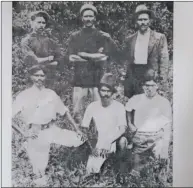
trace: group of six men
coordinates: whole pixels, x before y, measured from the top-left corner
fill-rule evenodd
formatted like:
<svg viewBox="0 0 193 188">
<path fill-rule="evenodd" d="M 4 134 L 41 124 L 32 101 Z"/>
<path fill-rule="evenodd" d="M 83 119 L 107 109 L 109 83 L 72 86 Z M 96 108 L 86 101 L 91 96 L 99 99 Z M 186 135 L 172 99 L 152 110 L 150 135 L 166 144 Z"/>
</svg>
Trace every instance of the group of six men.
<svg viewBox="0 0 193 188">
<path fill-rule="evenodd" d="M 170 104 L 168 100 L 157 93 L 158 86 L 157 84 L 158 78 L 167 79 L 168 63 L 168 54 L 167 43 L 165 35 L 152 31 L 149 27 L 150 21 L 154 16 L 153 12 L 147 9 L 146 5 L 141 5 L 137 6 L 134 16 L 139 31 L 126 39 L 124 49 L 121 53 L 110 35 L 96 28 L 94 24 L 96 20 L 97 10 L 92 4 L 85 4 L 79 9 L 83 24 L 83 28 L 76 32 L 72 33 L 68 41 L 68 48 L 66 54 L 69 60 L 74 66 L 73 99 L 73 117 L 58 95 L 51 89 L 45 88 L 44 84 L 46 76 L 53 80 L 53 68 L 62 62 L 59 46 L 45 34 L 44 29 L 50 17 L 46 12 L 42 11 L 35 12 L 30 16 L 31 22 L 32 32 L 25 37 L 22 41 L 22 49 L 25 54 L 25 61 L 33 82 L 33 86 L 21 92 L 16 98 L 13 104 L 13 117 L 20 112 L 20 117 L 25 124 L 26 131 L 16 124 L 12 126 L 27 138 L 24 144 L 33 167 L 33 171 L 38 185 L 42 182 L 46 182 L 45 170 L 48 162 L 50 144 L 54 143 L 71 147 L 72 146 L 79 147 L 86 139 L 92 149 L 92 154 L 88 157 L 87 168 L 87 173 L 99 173 L 103 164 L 108 157 L 109 153 L 128 149 L 128 130 L 134 135 L 132 140 L 133 144 L 133 152 L 138 156 L 150 150 L 159 158 L 168 159 L 168 150 L 171 131 L 172 113 Z M 114 58 L 118 62 L 120 53 L 125 57 L 127 68 L 124 89 L 125 94 L 129 99 L 125 106 L 112 98 L 117 91 L 116 86 L 116 80 L 113 74 L 104 72 L 104 67 Z M 88 128 L 93 121 L 95 125 L 98 133 L 97 146 L 92 147 L 84 131 L 83 134 L 81 127 Z M 55 124 L 57 114 L 67 117 L 73 126 L 74 131 L 58 128 Z M 88 105 L 84 113 L 84 99 L 89 96 L 93 102 Z M 81 121 L 76 121 L 82 110 L 85 115 Z"/>
</svg>

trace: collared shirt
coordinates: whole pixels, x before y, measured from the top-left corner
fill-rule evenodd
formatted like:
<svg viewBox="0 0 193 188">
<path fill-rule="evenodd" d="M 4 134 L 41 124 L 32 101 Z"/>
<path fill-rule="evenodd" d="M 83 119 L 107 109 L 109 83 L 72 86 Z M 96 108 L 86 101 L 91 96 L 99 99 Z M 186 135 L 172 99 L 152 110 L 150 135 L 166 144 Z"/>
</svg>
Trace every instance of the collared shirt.
<svg viewBox="0 0 193 188">
<path fill-rule="evenodd" d="M 148 47 L 150 35 L 150 29 L 148 29 L 148 31 L 146 33 L 142 34 L 138 31 L 135 47 L 135 52 L 134 56 L 135 60 L 134 61 L 135 64 L 147 64 L 148 52 Z"/>
<path fill-rule="evenodd" d="M 64 106 L 63 102 L 62 101 L 58 95 L 52 90 L 51 89 L 43 88 L 40 90 L 34 85 L 30 88 L 25 90 L 18 94 L 18 95 L 13 103 L 13 110 L 12 114 L 14 117 L 17 113 L 21 112 L 22 120 L 27 124 L 32 124 L 30 123 L 37 124 L 46 124 L 50 122 L 52 120 L 56 119 L 56 114 L 59 113 L 60 115 L 64 115 L 68 110 L 68 108 Z"/>
<path fill-rule="evenodd" d="M 97 143 L 96 148 L 101 149 L 105 149 L 110 150 L 112 142 L 124 133 L 127 124 L 126 121 L 126 114 L 125 109 L 123 105 L 117 101 L 113 100 L 110 106 L 106 107 L 102 107 L 101 101 L 97 101 L 90 104 L 87 108 L 85 112 L 82 124 L 83 127 L 89 127 L 91 120 L 93 120 L 97 129 L 98 133 L 98 139 Z"/>
<path fill-rule="evenodd" d="M 134 116 L 134 123 L 136 127 L 142 131 L 157 131 L 161 128 L 163 128 L 164 124 L 170 123 L 172 120 L 172 112 L 170 102 L 165 98 L 158 94 L 157 94 L 152 98 L 151 99 L 147 98 L 145 94 L 134 95 L 131 99 L 130 98 L 126 105 L 126 111 L 130 112 L 133 110 L 135 111 Z"/>
</svg>

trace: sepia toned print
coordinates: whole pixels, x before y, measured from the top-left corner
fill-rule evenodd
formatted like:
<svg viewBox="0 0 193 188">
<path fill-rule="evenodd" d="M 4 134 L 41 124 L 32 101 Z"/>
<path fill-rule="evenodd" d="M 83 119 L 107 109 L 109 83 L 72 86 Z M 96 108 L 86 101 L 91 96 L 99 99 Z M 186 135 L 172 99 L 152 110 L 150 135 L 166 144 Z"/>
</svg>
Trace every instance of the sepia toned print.
<svg viewBox="0 0 193 188">
<path fill-rule="evenodd" d="M 13 2 L 13 39 L 12 90 L 13 98 L 12 129 L 12 185 L 16 187 L 26 187 L 30 186 L 41 187 L 47 186 L 56 187 L 104 187 L 108 186 L 163 187 L 172 186 L 173 130 L 172 120 L 173 92 L 173 2 L 167 2 L 75 2 Z"/>
</svg>

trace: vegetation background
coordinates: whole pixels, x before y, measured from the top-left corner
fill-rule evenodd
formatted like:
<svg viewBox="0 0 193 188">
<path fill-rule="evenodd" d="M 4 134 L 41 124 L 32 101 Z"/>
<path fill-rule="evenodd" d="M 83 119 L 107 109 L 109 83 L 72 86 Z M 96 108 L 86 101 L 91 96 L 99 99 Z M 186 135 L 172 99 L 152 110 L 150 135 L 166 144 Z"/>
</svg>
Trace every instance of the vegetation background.
<svg viewBox="0 0 193 188">
<path fill-rule="evenodd" d="M 51 38 L 57 42 L 61 49 L 61 55 L 64 56 L 66 51 L 68 38 L 72 32 L 76 31 L 82 27 L 79 12 L 81 5 L 86 2 L 78 1 L 63 1 L 49 2 L 43 1 L 29 2 L 13 1 L 13 25 L 12 62 L 12 88 L 13 98 L 21 91 L 30 86 L 31 82 L 29 80 L 27 72 L 27 68 L 23 60 L 24 55 L 21 51 L 21 40 L 26 34 L 30 32 L 29 15 L 30 12 L 38 10 L 44 10 L 50 15 L 51 19 L 48 25 L 47 30 Z M 80 177 L 83 177 L 85 172 L 85 160 L 80 165 L 80 153 L 74 149 L 66 148 L 62 146 L 52 145 L 50 159 L 48 167 L 48 174 L 50 175 L 49 186 L 56 186 L 120 186 L 115 183 L 113 174 L 105 176 L 99 183 L 93 182 L 87 182 L 81 183 Z M 102 30 L 109 33 L 119 46 L 121 48 L 123 47 L 125 37 L 136 32 L 135 24 L 133 23 L 132 16 L 137 5 L 142 3 L 141 2 L 123 1 L 118 2 L 114 1 L 107 2 L 103 1 L 91 2 L 95 5 L 99 13 L 97 16 L 96 26 Z M 173 2 L 143 2 L 149 8 L 154 11 L 156 18 L 152 22 L 151 27 L 152 29 L 165 34 L 167 38 L 170 58 L 169 65 L 170 69 L 168 82 L 164 83 L 159 83 L 162 89 L 158 92 L 168 98 L 173 106 Z M 33 184 L 30 178 L 31 168 L 27 157 L 18 158 L 17 153 L 24 139 L 14 132 L 13 131 L 12 144 L 12 174 L 13 186 L 32 186 Z M 56 71 L 56 79 L 49 87 L 57 92 L 57 93 L 62 99 L 65 105 L 72 109 L 72 89 L 73 67 L 64 59 L 63 63 Z M 162 182 L 156 178 L 156 175 L 149 170 L 155 168 L 159 161 L 154 161 L 148 163 L 144 173 L 139 175 L 135 174 L 128 174 L 127 178 L 128 186 L 148 186 L 153 187 L 162 185 L 166 185 L 166 182 Z M 118 77 L 118 69 L 119 65 L 115 62 L 112 63 L 111 71 Z M 170 164 L 170 174 L 167 180 L 170 186 L 172 182 L 172 162 Z M 70 157 L 73 168 L 74 169 L 68 170 L 65 165 Z M 170 160 L 172 161 L 172 152 L 173 142 L 171 137 Z M 65 123 L 58 118 L 58 124 L 62 125 Z M 68 124 L 66 121 L 65 125 L 68 129 Z M 13 123 L 21 124 L 18 121 Z M 79 169 L 79 173 L 77 173 L 77 169 Z"/>
</svg>

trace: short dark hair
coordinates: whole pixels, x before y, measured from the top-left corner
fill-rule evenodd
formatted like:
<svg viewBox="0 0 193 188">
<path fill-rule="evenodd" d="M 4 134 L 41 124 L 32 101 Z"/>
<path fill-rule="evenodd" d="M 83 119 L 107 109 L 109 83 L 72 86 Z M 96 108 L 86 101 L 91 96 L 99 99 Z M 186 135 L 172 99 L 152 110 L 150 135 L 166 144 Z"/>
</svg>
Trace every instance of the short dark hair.
<svg viewBox="0 0 193 188">
<path fill-rule="evenodd" d="M 40 66 L 34 66 L 32 67 L 29 69 L 28 68 L 28 73 L 31 75 L 33 75 L 38 71 L 42 70 L 46 76 L 46 72 L 45 68 L 44 68 Z"/>
<path fill-rule="evenodd" d="M 145 74 L 144 77 L 143 84 L 145 84 L 145 82 L 150 81 L 154 81 L 156 84 L 158 81 L 158 77 L 156 73 L 157 72 L 152 69 L 148 69 Z"/>
</svg>

